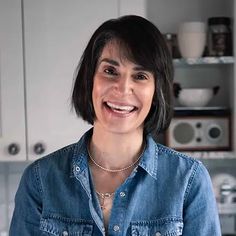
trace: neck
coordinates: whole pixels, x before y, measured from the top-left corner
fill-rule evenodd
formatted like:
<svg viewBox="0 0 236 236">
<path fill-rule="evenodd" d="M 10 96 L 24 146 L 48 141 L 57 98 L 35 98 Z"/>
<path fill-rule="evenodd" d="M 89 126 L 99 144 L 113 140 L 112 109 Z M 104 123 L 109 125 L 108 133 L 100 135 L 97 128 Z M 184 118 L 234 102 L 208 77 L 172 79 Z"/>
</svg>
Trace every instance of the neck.
<svg viewBox="0 0 236 236">
<path fill-rule="evenodd" d="M 91 141 L 89 148 L 90 149 L 90 153 L 94 160 L 102 166 L 109 169 L 120 169 L 125 167 L 129 165 L 134 162 L 138 158 L 142 151 L 143 147 L 143 135 L 142 131 L 133 133 L 119 134 L 120 133 L 107 132 L 103 130 L 98 129 L 94 127 L 93 133 Z"/>
</svg>

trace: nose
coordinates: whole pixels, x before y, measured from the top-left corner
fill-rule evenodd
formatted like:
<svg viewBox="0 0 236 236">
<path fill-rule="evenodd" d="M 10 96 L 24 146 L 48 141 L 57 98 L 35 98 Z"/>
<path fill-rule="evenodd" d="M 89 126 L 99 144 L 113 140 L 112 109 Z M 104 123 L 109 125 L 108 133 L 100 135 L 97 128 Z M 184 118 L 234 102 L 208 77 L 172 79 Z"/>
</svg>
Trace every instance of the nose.
<svg viewBox="0 0 236 236">
<path fill-rule="evenodd" d="M 131 76 L 127 75 L 125 76 L 123 76 L 118 79 L 115 87 L 115 92 L 120 94 L 123 95 L 129 95 L 133 93 L 133 82 Z"/>
</svg>

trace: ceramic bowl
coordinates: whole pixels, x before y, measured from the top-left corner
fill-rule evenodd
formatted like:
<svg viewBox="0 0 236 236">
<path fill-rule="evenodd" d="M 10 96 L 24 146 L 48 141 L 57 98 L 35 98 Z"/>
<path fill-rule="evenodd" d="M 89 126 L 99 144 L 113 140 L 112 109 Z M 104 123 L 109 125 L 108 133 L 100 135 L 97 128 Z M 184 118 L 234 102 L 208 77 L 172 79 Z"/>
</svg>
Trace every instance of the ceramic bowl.
<svg viewBox="0 0 236 236">
<path fill-rule="evenodd" d="M 203 107 L 208 105 L 208 104 L 214 96 L 215 95 L 218 93 L 219 87 L 217 86 L 213 88 L 181 88 L 178 94 L 177 99 L 179 103 L 181 106 L 192 107 Z"/>
</svg>

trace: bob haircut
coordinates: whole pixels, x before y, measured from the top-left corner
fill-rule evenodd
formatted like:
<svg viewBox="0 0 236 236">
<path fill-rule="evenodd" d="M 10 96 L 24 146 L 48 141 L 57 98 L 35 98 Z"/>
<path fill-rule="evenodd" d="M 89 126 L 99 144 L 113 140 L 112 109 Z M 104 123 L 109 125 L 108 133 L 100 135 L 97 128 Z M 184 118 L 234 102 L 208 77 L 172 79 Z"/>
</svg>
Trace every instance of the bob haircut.
<svg viewBox="0 0 236 236">
<path fill-rule="evenodd" d="M 85 49 L 81 58 L 75 74 L 75 78 L 72 96 L 72 104 L 78 116 L 91 124 L 93 124 L 96 117 L 93 105 L 92 98 L 93 83 L 94 75 L 96 71 L 97 63 L 105 46 L 111 42 L 117 42 L 126 58 L 138 65 L 142 66 L 147 70 L 153 73 L 155 81 L 155 90 L 152 105 L 148 114 L 144 122 L 144 134 L 150 134 L 155 137 L 169 126 L 173 112 L 173 87 L 172 83 L 173 79 L 173 68 L 172 59 L 164 38 L 156 26 L 144 18 L 133 15 L 128 15 L 116 19 L 112 19 L 105 22 L 94 32 Z"/>
</svg>

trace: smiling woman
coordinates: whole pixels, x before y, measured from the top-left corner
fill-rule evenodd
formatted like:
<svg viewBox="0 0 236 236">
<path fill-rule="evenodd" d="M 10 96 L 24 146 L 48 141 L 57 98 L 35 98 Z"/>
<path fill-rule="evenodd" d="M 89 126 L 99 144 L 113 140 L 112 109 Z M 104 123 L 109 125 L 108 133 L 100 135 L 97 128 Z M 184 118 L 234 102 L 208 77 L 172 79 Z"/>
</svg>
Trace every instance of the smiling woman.
<svg viewBox="0 0 236 236">
<path fill-rule="evenodd" d="M 35 235 L 89 235 L 93 236 L 106 235 L 165 235 L 206 236 L 211 235 L 220 236 L 219 220 L 214 196 L 208 172 L 200 162 L 155 142 L 153 138 L 168 127 L 172 116 L 172 87 L 173 73 L 172 60 L 162 35 L 156 27 L 149 21 L 139 16 L 126 16 L 106 21 L 94 32 L 85 50 L 77 69 L 72 97 L 72 103 L 77 115 L 94 126 L 76 143 L 63 148 L 31 164 L 25 171 L 16 195 L 16 205 L 11 225 L 10 236 L 22 235 L 26 236 Z"/>
<path fill-rule="evenodd" d="M 113 79 L 117 72 L 119 76 L 118 68 L 121 67 L 124 61 L 133 63 L 134 69 L 137 73 L 133 74 L 133 79 L 135 75 L 140 79 L 144 77 L 149 78 L 153 76 L 155 88 L 151 109 L 146 118 L 144 124 L 144 131 L 146 134 L 151 133 L 156 136 L 168 127 L 172 116 L 172 86 L 173 72 L 172 59 L 170 55 L 164 39 L 158 29 L 152 23 L 141 17 L 137 16 L 122 17 L 122 21 L 111 20 L 104 23 L 95 31 L 88 44 L 85 50 L 80 63 L 78 67 L 78 71 L 74 86 L 72 101 L 77 114 L 93 125 L 95 114 L 92 98 L 92 91 L 94 79 L 94 74 L 100 67 L 100 63 L 106 63 L 107 76 L 110 75 Z M 101 53 L 107 53 L 106 57 L 101 58 Z M 116 54 L 114 59 L 110 54 Z"/>
</svg>

